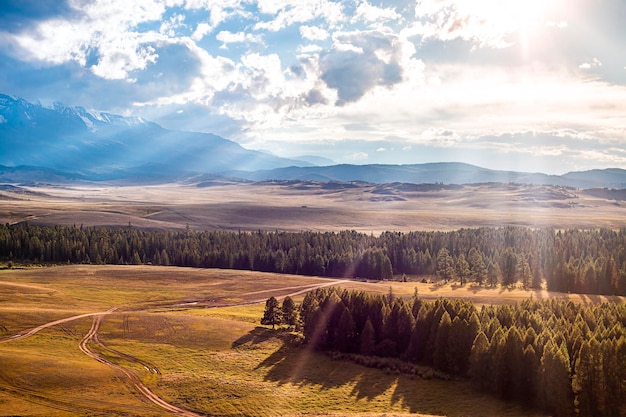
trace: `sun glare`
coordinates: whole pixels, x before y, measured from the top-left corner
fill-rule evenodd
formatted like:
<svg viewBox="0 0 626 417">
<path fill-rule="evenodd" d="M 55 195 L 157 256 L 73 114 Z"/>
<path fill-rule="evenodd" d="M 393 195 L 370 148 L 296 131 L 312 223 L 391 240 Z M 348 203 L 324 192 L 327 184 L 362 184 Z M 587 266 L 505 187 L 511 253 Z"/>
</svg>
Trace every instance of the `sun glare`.
<svg viewBox="0 0 626 417">
<path fill-rule="evenodd" d="M 566 10 L 562 6 L 562 0 L 481 0 L 483 1 L 455 3 L 461 15 L 472 16 L 482 26 L 488 30 L 492 30 L 496 33 L 518 35 L 510 37 L 508 41 L 521 46 L 523 55 L 527 55 L 532 43 L 540 40 L 543 30 L 551 23 L 555 26 L 554 22 L 563 23 L 562 11 Z"/>
</svg>

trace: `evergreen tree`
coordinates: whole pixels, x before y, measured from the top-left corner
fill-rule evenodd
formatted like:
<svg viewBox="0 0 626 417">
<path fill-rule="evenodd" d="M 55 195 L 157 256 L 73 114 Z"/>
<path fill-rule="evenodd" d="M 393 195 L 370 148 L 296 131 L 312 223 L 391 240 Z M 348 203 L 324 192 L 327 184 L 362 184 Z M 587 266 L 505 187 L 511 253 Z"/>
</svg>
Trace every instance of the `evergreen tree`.
<svg viewBox="0 0 626 417">
<path fill-rule="evenodd" d="M 397 320 L 396 324 L 397 328 L 397 349 L 399 354 L 404 355 L 409 347 L 410 341 L 415 325 L 415 320 L 411 310 L 406 302 L 402 302 L 398 310 Z"/>
<path fill-rule="evenodd" d="M 370 319 L 368 318 L 366 321 L 363 329 L 360 336 L 360 353 L 363 355 L 369 356 L 373 354 L 375 350 L 376 341 L 375 338 L 375 331 Z"/>
<path fill-rule="evenodd" d="M 619 370 L 622 365 L 617 363 L 616 347 L 615 343 L 611 340 L 606 339 L 601 342 L 602 367 L 604 379 L 604 392 L 605 390 L 603 412 L 605 416 L 612 417 L 616 417 L 620 415 L 620 406 L 624 404 L 624 399 L 620 397 L 621 387 L 623 383 L 620 379 Z"/>
<path fill-rule="evenodd" d="M 266 302 L 265 308 L 264 315 L 261 321 L 261 324 L 268 325 L 272 325 L 272 329 L 275 329 L 275 325 L 281 323 L 280 311 L 278 302 L 275 297 L 271 296 Z"/>
<path fill-rule="evenodd" d="M 490 356 L 489 353 L 489 341 L 483 331 L 479 332 L 474 341 L 471 349 L 469 373 L 470 378 L 476 385 L 482 389 L 489 389 L 490 385 L 491 375 L 489 371 Z"/>
<path fill-rule="evenodd" d="M 565 417 L 573 415 L 573 395 L 571 387 L 569 358 L 562 349 L 557 347 L 553 341 L 549 341 L 544 350 L 541 362 L 541 391 L 544 395 L 543 399 L 543 403 L 547 411 L 551 412 L 555 417 Z"/>
<path fill-rule="evenodd" d="M 516 267 L 516 274 L 518 278 L 522 283 L 523 287 L 526 289 L 530 287 L 532 278 L 533 278 L 529 263 L 523 256 L 519 256 L 518 261 Z"/>
<path fill-rule="evenodd" d="M 433 364 L 436 368 L 445 372 L 448 372 L 450 368 L 449 366 L 447 353 L 450 330 L 452 322 L 451 321 L 450 316 L 447 311 L 446 311 L 441 318 L 436 335 L 435 344 L 435 348 L 433 360 Z"/>
<path fill-rule="evenodd" d="M 575 365 L 575 370 L 572 382 L 572 386 L 575 397 L 575 403 L 578 415 L 591 417 L 601 415 L 599 409 L 595 392 L 597 384 L 602 384 L 597 379 L 600 373 L 597 369 L 601 362 L 600 353 L 596 342 L 593 348 L 591 341 L 584 341 L 581 347 Z"/>
<path fill-rule="evenodd" d="M 500 268 L 498 264 L 490 261 L 488 269 L 487 278 L 489 285 L 493 287 L 497 285 L 499 281 L 501 276 L 501 272 Z"/>
<path fill-rule="evenodd" d="M 521 397 L 521 390 L 523 355 L 523 347 L 521 337 L 516 327 L 510 327 L 506 335 L 505 340 L 497 353 L 496 375 L 496 384 L 501 396 L 506 400 L 512 400 Z"/>
<path fill-rule="evenodd" d="M 460 285 L 464 285 L 466 281 L 470 275 L 470 267 L 464 255 L 460 254 L 456 262 L 455 269 L 456 275 L 460 282 Z"/>
<path fill-rule="evenodd" d="M 516 277 L 517 257 L 511 248 L 507 248 L 504 252 L 501 259 L 502 285 L 507 286 L 513 285 L 516 281 Z"/>
<path fill-rule="evenodd" d="M 531 344 L 528 344 L 523 351 L 523 359 L 521 367 L 521 380 L 520 399 L 523 404 L 536 405 L 538 380 L 539 376 L 538 373 L 540 366 L 540 360 L 537 355 L 535 350 Z"/>
<path fill-rule="evenodd" d="M 345 307 L 340 318 L 335 337 L 335 349 L 341 352 L 353 352 L 355 348 L 356 331 L 355 324 L 349 309 Z"/>
<path fill-rule="evenodd" d="M 296 326 L 297 320 L 297 311 L 295 303 L 290 296 L 286 296 L 283 301 L 282 305 L 281 310 L 282 323 L 286 325 L 291 328 Z"/>
<path fill-rule="evenodd" d="M 442 278 L 447 281 L 453 277 L 454 273 L 454 263 L 453 259 L 446 248 L 443 248 L 439 250 L 437 257 L 437 265 L 436 274 Z"/>
<path fill-rule="evenodd" d="M 487 276 L 487 268 L 484 262 L 484 257 L 482 252 L 474 247 L 470 249 L 469 256 L 470 274 L 472 278 L 477 284 L 481 285 L 486 280 Z"/>
</svg>

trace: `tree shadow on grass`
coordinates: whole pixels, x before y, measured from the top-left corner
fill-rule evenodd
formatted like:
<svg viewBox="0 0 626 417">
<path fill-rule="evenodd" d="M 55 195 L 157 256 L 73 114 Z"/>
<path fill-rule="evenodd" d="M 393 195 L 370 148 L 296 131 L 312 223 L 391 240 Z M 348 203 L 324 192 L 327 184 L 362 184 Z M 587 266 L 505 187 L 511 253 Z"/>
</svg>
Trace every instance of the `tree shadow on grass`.
<svg viewBox="0 0 626 417">
<path fill-rule="evenodd" d="M 474 390 L 469 383 L 460 380 L 444 381 L 436 378 L 429 380 L 385 370 L 371 368 L 343 359 L 334 359 L 328 353 L 317 351 L 302 342 L 301 336 L 292 333 L 257 327 L 233 343 L 233 348 L 248 344 L 258 344 L 266 342 L 274 350 L 253 369 L 261 373 L 266 382 L 310 388 L 321 393 L 326 390 L 339 389 L 334 394 L 345 393 L 346 398 L 341 401 L 359 403 L 363 412 L 368 412 L 368 402 L 376 402 L 380 408 L 381 401 L 388 401 L 389 407 L 397 407 L 411 413 L 457 416 L 478 415 L 528 415 L 515 405 L 502 402 Z"/>
<path fill-rule="evenodd" d="M 245 344 L 249 344 L 256 345 L 260 343 L 265 342 L 272 338 L 276 336 L 276 332 L 266 328 L 257 326 L 247 334 L 239 338 L 232 343 L 232 348 L 236 348 L 241 346 Z"/>
<path fill-rule="evenodd" d="M 239 346 L 247 341 L 259 343 L 273 338 L 280 340 L 281 346 L 262 361 L 254 370 L 265 372 L 265 380 L 280 384 L 292 384 L 298 386 L 310 386 L 317 387 L 321 390 L 333 389 L 348 385 L 353 385 L 351 393 L 357 400 L 364 398 L 372 400 L 391 388 L 395 383 L 395 378 L 386 375 L 381 371 L 366 368 L 348 361 L 334 360 L 326 353 L 318 351 L 303 342 L 300 336 L 290 333 L 257 328 L 235 342 L 232 346 Z"/>
</svg>

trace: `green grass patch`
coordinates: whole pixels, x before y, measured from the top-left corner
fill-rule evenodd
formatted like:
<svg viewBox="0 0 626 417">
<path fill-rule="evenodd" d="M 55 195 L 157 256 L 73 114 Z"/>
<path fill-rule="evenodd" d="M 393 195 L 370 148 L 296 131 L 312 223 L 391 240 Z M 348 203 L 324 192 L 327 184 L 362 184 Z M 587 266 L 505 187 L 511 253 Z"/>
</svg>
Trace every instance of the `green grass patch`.
<svg viewBox="0 0 626 417">
<path fill-rule="evenodd" d="M 199 315 L 219 318 L 236 321 L 242 321 L 247 323 L 256 324 L 260 324 L 260 318 L 263 316 L 264 304 L 258 304 L 218 308 L 190 310 L 188 314 Z"/>
</svg>

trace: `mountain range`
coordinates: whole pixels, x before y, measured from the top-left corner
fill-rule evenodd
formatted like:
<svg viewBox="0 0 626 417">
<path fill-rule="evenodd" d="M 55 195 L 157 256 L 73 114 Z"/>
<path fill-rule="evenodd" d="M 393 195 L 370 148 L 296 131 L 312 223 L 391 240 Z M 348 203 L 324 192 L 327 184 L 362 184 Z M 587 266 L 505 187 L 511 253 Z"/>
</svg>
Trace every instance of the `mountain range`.
<svg viewBox="0 0 626 417">
<path fill-rule="evenodd" d="M 87 110 L 81 107 L 68 107 L 57 103 L 50 106 L 29 102 L 20 98 L 0 94 L 0 182 L 10 183 L 121 180 L 138 182 L 191 181 L 203 182 L 224 178 L 248 181 L 292 180 L 328 182 L 361 181 L 375 183 L 389 183 L 393 182 L 463 184 L 497 182 L 504 183 L 541 184 L 582 188 L 626 188 L 626 169 L 610 169 L 573 172 L 562 175 L 491 170 L 468 164 L 452 162 L 405 165 L 330 165 L 332 161 L 311 155 L 296 159 L 282 158 L 268 153 L 246 149 L 237 143 L 213 134 L 205 133 L 169 130 L 145 119 Z"/>
<path fill-rule="evenodd" d="M 6 95 L 0 95 L 0 164 L 13 167 L 22 166 L 41 167 L 101 179 L 134 176 L 170 175 L 191 172 L 220 172 L 233 169 L 242 170 L 270 169 L 295 165 L 306 166 L 311 164 L 306 162 L 287 159 L 256 151 L 246 149 L 234 142 L 212 134 L 169 130 L 143 119 L 87 110 L 81 107 L 67 107 L 57 103 L 49 107 Z"/>
</svg>

